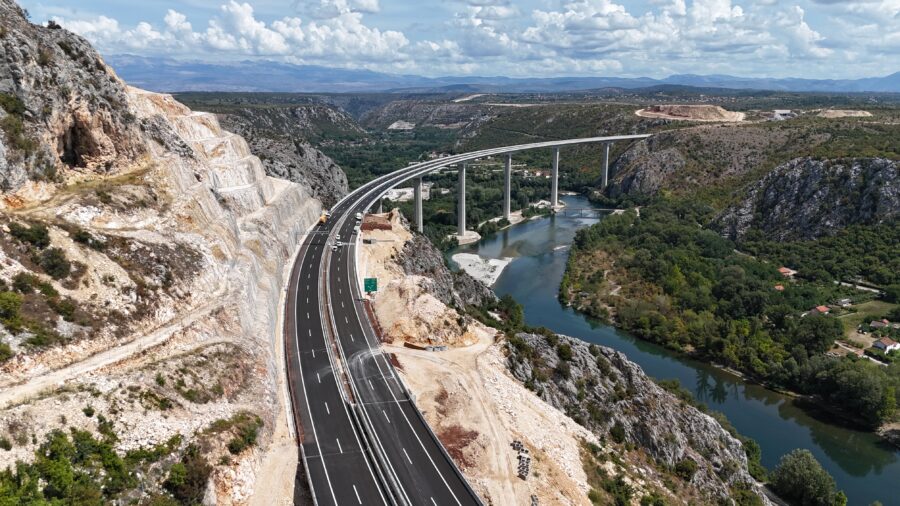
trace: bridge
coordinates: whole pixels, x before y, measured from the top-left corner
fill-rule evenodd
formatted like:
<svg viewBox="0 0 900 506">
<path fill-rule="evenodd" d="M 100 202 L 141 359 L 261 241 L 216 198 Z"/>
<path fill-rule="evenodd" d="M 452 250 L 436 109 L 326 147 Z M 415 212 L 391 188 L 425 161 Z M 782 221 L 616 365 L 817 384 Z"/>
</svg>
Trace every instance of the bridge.
<svg viewBox="0 0 900 506">
<path fill-rule="evenodd" d="M 556 205 L 559 149 L 569 146 L 592 143 L 604 144 L 604 185 L 607 179 L 609 147 L 612 142 L 642 139 L 649 135 L 631 135 L 542 142 L 486 149 L 416 164 L 380 177 L 351 192 L 333 208 L 330 220 L 305 237 L 295 261 L 288 281 L 284 329 L 285 360 L 292 415 L 308 486 L 316 505 L 390 504 L 395 505 L 478 505 L 482 504 L 427 423 L 381 347 L 364 303 L 357 267 L 358 241 L 355 214 L 367 212 L 390 189 L 410 179 L 416 180 L 416 228 L 422 231 L 422 176 L 453 164 L 461 164 L 490 156 L 507 155 L 504 191 L 504 213 L 509 214 L 512 153 L 533 149 L 554 149 L 552 197 Z M 460 172 L 461 194 L 464 198 L 465 164 Z M 465 210 L 462 204 L 460 224 L 464 233 Z"/>
</svg>

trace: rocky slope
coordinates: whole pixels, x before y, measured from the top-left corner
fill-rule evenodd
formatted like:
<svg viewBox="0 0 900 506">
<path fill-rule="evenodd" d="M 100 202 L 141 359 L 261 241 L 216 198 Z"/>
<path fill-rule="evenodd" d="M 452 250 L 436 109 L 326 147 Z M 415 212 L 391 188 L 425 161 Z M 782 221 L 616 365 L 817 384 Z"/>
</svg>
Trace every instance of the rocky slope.
<svg viewBox="0 0 900 506">
<path fill-rule="evenodd" d="M 807 131 L 803 128 L 793 129 L 751 125 L 707 125 L 690 128 L 660 132 L 648 139 L 636 143 L 612 162 L 610 167 L 611 179 L 606 194 L 613 197 L 628 195 L 655 195 L 663 190 L 681 193 L 733 184 L 764 170 L 767 164 L 781 163 L 789 159 L 788 153 L 802 146 L 808 148 L 816 146 L 828 140 L 828 134 Z"/>
<path fill-rule="evenodd" d="M 336 109 L 321 105 L 308 106 L 247 108 L 230 108 L 219 112 L 219 119 L 226 128 L 242 136 L 248 141 L 251 151 L 262 160 L 267 174 L 295 182 L 312 189 L 313 195 L 324 203 L 326 207 L 331 207 L 349 190 L 345 173 L 333 160 L 313 146 L 310 141 L 329 136 L 362 135 L 362 131 L 351 118 Z"/>
<path fill-rule="evenodd" d="M 128 101 L 122 84 L 103 62 L 86 40 L 63 30 L 43 29 L 28 22 L 17 5 L 7 0 L 0 3 L 0 126 L 4 132 L 0 137 L 0 188 L 7 191 L 20 189 L 31 180 L 55 180 L 66 167 L 80 172 L 105 173 L 115 171 L 118 166 L 132 162 L 146 152 L 140 140 L 140 126 L 126 106 Z"/>
<path fill-rule="evenodd" d="M 405 99 L 390 102 L 384 105 L 368 111 L 360 118 L 360 123 L 368 128 L 386 129 L 397 122 L 407 122 L 418 128 L 425 127 L 448 128 L 459 129 L 474 124 L 481 124 L 492 116 L 492 107 L 482 104 L 446 102 L 442 100 Z"/>
<path fill-rule="evenodd" d="M 508 365 L 513 375 L 532 389 L 547 403 L 565 412 L 603 439 L 612 440 L 638 452 L 645 452 L 653 466 L 661 470 L 696 469 L 689 475 L 680 473 L 685 489 L 678 494 L 683 499 L 696 494 L 701 502 L 718 503 L 732 496 L 735 490 L 760 490 L 748 471 L 747 459 L 740 442 L 732 436 L 711 417 L 680 401 L 657 385 L 623 354 L 612 349 L 585 343 L 565 336 L 519 333 L 510 341 Z"/>
<path fill-rule="evenodd" d="M 900 215 L 900 172 L 896 161 L 880 158 L 865 158 L 830 160 L 818 160 L 810 158 L 798 158 L 778 167 L 750 187 L 742 201 L 724 211 L 717 219 L 717 225 L 730 239 L 741 239 L 751 227 L 763 231 L 767 237 L 778 240 L 811 239 L 831 234 L 843 227 L 854 224 L 878 224 Z"/>
<path fill-rule="evenodd" d="M 33 147 L 32 156 L 21 158 L 16 145 L 5 144 L 4 171 L 10 190 L 3 192 L 0 208 L 0 296 L 4 301 L 0 333 L 0 439 L 14 441 L 12 451 L 0 451 L 0 469 L 34 459 L 35 450 L 53 430 L 86 429 L 99 438 L 110 438 L 115 451 L 158 448 L 165 453 L 139 466 L 140 480 L 122 491 L 105 491 L 104 502 L 147 500 L 151 494 L 165 494 L 162 485 L 175 463 L 190 458 L 195 444 L 206 463 L 195 479 L 205 503 L 245 504 L 253 494 L 255 479 L 296 465 L 296 447 L 285 426 L 279 372 L 282 361 L 277 326 L 284 269 L 303 232 L 316 221 L 322 207 L 305 186 L 270 177 L 242 138 L 221 128 L 214 114 L 194 112 L 169 97 L 124 86 L 83 40 L 66 31 L 30 25 L 10 0 L 0 0 L 0 39 L 5 51 L 0 71 L 6 117 L 17 114 Z M 58 171 L 52 180 L 28 163 L 47 156 Z M 249 445 L 225 448 L 230 439 L 253 430 Z M 80 54 L 68 62 L 58 52 Z M 271 448 L 287 448 L 274 457 Z"/>
<path fill-rule="evenodd" d="M 423 235 L 413 235 L 405 244 L 403 248 L 399 253 L 397 260 L 406 275 L 411 276 L 425 276 L 428 280 L 428 291 L 443 303 L 454 308 L 463 309 L 468 305 L 481 306 L 496 299 L 494 293 L 486 286 L 462 270 L 453 272 L 449 270 L 445 263 L 443 254 Z"/>
</svg>

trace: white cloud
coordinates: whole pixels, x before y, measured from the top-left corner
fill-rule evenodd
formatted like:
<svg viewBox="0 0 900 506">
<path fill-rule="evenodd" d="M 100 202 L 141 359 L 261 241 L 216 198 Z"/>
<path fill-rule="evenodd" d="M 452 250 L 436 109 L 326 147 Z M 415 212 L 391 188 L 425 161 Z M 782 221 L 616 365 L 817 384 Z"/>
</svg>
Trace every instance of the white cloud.
<svg viewBox="0 0 900 506">
<path fill-rule="evenodd" d="M 580 75 L 589 74 L 663 75 L 674 72 L 791 75 L 810 77 L 844 77 L 849 74 L 882 74 L 895 71 L 900 44 L 900 0 L 648 0 L 637 7 L 629 0 L 540 0 L 536 9 L 508 0 L 436 0 L 456 12 L 450 19 L 433 20 L 428 4 L 411 6 L 404 0 L 303 0 L 295 3 L 295 12 L 282 17 L 261 15 L 255 7 L 259 0 L 220 0 L 221 5 L 205 19 L 170 9 L 155 24 L 151 19 L 128 26 L 107 15 L 79 15 L 76 9 L 56 9 L 55 20 L 92 41 L 105 53 L 124 52 L 219 60 L 257 57 L 292 62 L 434 74 Z M 410 27 L 410 34 L 380 27 L 379 23 L 400 9 L 422 9 L 424 30 Z M 838 65 L 843 75 L 834 74 Z"/>
</svg>

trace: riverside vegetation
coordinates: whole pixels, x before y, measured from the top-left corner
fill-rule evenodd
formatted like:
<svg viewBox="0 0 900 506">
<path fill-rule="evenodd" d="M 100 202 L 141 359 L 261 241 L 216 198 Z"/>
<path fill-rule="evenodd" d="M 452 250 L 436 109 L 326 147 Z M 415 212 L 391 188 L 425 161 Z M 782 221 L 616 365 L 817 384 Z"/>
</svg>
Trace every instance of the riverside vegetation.
<svg viewBox="0 0 900 506">
<path fill-rule="evenodd" d="M 775 265 L 735 251 L 736 244 L 701 226 L 713 216 L 711 207 L 681 199 L 663 199 L 642 208 L 640 218 L 633 212 L 611 217 L 577 234 L 560 293 L 590 315 L 604 319 L 614 318 L 618 325 L 639 337 L 740 370 L 774 386 L 820 397 L 827 403 L 872 428 L 892 419 L 896 411 L 900 366 L 883 367 L 864 359 L 830 357 L 824 354 L 844 333 L 839 319 L 825 315 L 800 316 L 816 305 L 848 296 L 860 297 L 855 290 L 833 284 L 833 277 L 859 272 L 860 266 L 850 261 L 820 263 L 808 278 L 787 284 Z M 878 232 L 868 234 L 867 250 L 878 259 L 878 251 L 888 252 L 896 246 L 896 223 L 874 227 Z M 826 241 L 829 246 L 847 245 L 847 250 L 827 250 L 834 258 L 851 258 L 857 242 Z M 611 295 L 609 276 L 622 286 L 621 296 Z M 824 249 L 800 242 L 794 248 L 808 247 L 822 253 Z M 766 247 L 766 241 L 750 243 L 758 251 Z M 876 263 L 865 268 L 883 268 Z M 886 281 L 896 282 L 892 275 Z"/>
</svg>

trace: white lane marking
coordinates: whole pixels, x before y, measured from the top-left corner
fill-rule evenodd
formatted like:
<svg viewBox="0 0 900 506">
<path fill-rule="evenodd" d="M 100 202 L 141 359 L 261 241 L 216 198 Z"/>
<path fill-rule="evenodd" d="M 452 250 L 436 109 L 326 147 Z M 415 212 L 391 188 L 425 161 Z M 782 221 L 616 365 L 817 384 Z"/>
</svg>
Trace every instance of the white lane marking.
<svg viewBox="0 0 900 506">
<path fill-rule="evenodd" d="M 331 415 L 330 414 L 330 410 L 327 402 L 324 402 L 324 403 L 326 410 L 327 414 Z"/>
<path fill-rule="evenodd" d="M 354 483 L 353 487 L 358 503 L 358 504 L 362 504 L 362 502 L 359 493 L 358 493 L 356 485 Z"/>
<path fill-rule="evenodd" d="M 306 290 L 309 291 L 309 285 L 306 285 Z"/>
<path fill-rule="evenodd" d="M 308 329 L 308 333 L 309 337 L 312 337 L 311 329 Z"/>
<path fill-rule="evenodd" d="M 345 316 L 345 324 L 349 324 L 348 318 Z"/>
<path fill-rule="evenodd" d="M 430 499 L 433 505 L 436 506 L 437 506 L 437 504 L 432 496 L 431 498 L 430 496 Z"/>
<path fill-rule="evenodd" d="M 405 448 L 403 448 L 403 452 L 410 464 L 412 464 L 413 463 L 407 452 Z"/>
<path fill-rule="evenodd" d="M 338 289 L 339 292 L 339 295 L 342 294 L 342 291 L 339 287 L 339 291 Z"/>
<path fill-rule="evenodd" d="M 312 358 L 315 358 L 315 349 L 313 349 L 311 350 L 312 356 Z"/>
<path fill-rule="evenodd" d="M 310 315 L 308 311 L 306 314 L 306 318 L 309 320 L 310 319 Z"/>
<path fill-rule="evenodd" d="M 340 453 L 344 453 L 343 452 L 340 442 L 338 438 L 336 438 L 336 440 L 339 450 Z"/>
<path fill-rule="evenodd" d="M 318 383 L 321 383 L 321 378 L 319 373 L 318 372 L 316 373 L 317 377 Z"/>
<path fill-rule="evenodd" d="M 352 334 L 350 334 L 350 338 L 352 342 L 355 342 L 355 340 Z"/>
<path fill-rule="evenodd" d="M 371 390 L 374 390 L 373 384 L 372 384 L 371 380 L 367 380 Z"/>
<path fill-rule="evenodd" d="M 307 396 L 304 396 L 304 402 L 310 419 L 313 438 L 319 455 L 322 455 L 321 446 L 317 434 L 315 423 Z M 329 491 L 335 504 L 337 504 L 336 496 L 331 482 L 326 463 L 323 457 L 321 461 Z M 306 389 L 305 380 L 303 376 L 302 360 L 299 359 L 300 354 L 299 339 L 295 341 L 295 346 L 298 356 L 297 365 L 300 371 L 301 385 L 305 393 Z M 295 318 L 295 335 L 298 335 L 298 324 Z M 298 297 L 299 283 L 295 291 L 295 299 Z M 308 246 L 304 253 L 304 257 L 309 251 Z M 316 491 L 312 490 L 314 496 Z"/>
<path fill-rule="evenodd" d="M 388 423 L 392 423 L 391 422 L 385 410 L 382 410 L 383 413 Z"/>
<path fill-rule="evenodd" d="M 341 304 L 342 308 L 345 308 L 345 305 L 343 300 L 342 299 Z"/>
<path fill-rule="evenodd" d="M 306 304 L 309 304 L 309 297 L 306 297 Z"/>
</svg>

